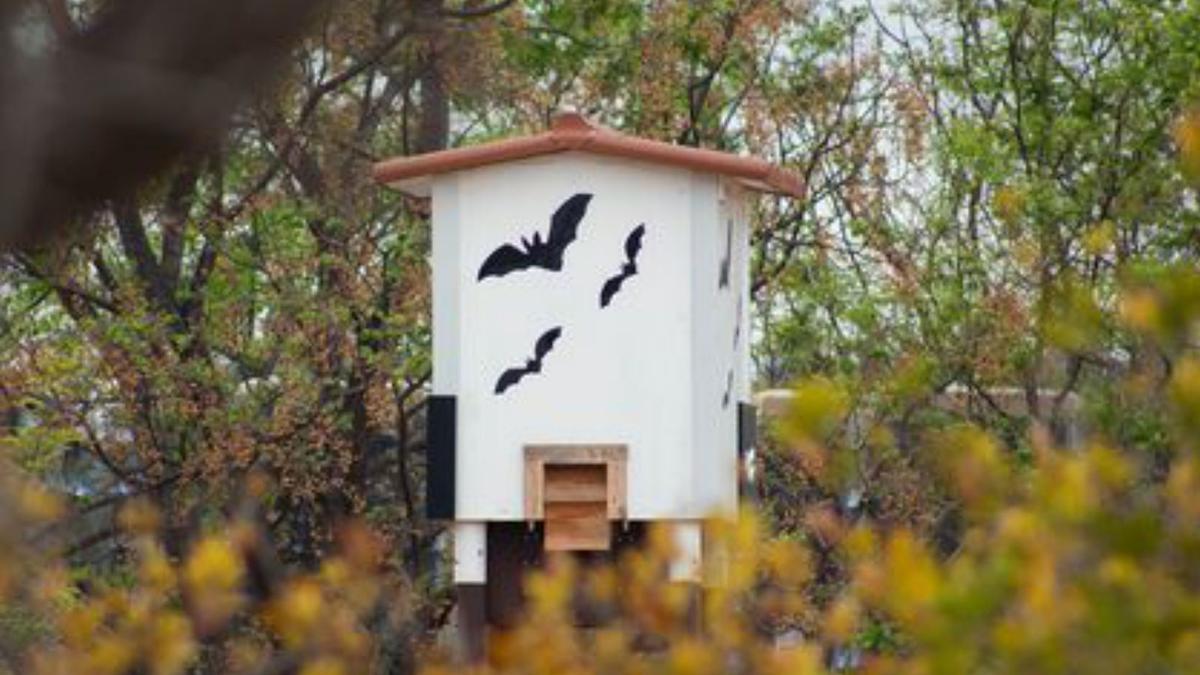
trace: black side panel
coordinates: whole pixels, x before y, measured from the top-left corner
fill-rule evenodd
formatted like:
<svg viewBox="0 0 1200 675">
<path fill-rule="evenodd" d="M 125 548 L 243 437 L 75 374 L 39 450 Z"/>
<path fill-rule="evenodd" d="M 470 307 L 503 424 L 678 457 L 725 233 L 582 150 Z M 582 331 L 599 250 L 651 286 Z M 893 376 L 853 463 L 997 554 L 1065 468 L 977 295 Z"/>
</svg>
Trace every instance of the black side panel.
<svg viewBox="0 0 1200 675">
<path fill-rule="evenodd" d="M 744 457 L 747 452 L 757 444 L 757 410 L 754 405 L 745 403 L 738 403 L 738 458 Z"/>
<path fill-rule="evenodd" d="M 456 397 L 435 395 L 428 398 L 427 422 L 426 514 L 429 519 L 453 520 L 455 515 L 456 435 Z"/>
</svg>

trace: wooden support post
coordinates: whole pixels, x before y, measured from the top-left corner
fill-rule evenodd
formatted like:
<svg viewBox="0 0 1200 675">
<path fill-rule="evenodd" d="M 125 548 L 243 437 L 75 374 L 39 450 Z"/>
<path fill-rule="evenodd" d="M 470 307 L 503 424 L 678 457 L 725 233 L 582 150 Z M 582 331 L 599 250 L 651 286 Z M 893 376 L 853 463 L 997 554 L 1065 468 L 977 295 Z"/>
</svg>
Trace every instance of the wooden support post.
<svg viewBox="0 0 1200 675">
<path fill-rule="evenodd" d="M 486 658 L 487 621 L 486 616 L 486 586 L 482 584 L 456 584 L 459 643 L 459 657 L 462 662 L 468 664 L 481 664 Z"/>
<path fill-rule="evenodd" d="M 688 582 L 697 584 L 701 583 L 702 565 L 701 561 L 702 551 L 702 523 L 698 521 L 676 521 L 670 523 L 671 531 L 676 550 L 676 557 L 671 561 L 669 577 L 672 582 Z"/>
<path fill-rule="evenodd" d="M 454 524 L 454 577 L 457 595 L 459 657 L 466 663 L 481 663 L 486 656 L 487 610 L 486 601 L 487 565 L 487 524 L 480 522 L 460 522 Z"/>
</svg>

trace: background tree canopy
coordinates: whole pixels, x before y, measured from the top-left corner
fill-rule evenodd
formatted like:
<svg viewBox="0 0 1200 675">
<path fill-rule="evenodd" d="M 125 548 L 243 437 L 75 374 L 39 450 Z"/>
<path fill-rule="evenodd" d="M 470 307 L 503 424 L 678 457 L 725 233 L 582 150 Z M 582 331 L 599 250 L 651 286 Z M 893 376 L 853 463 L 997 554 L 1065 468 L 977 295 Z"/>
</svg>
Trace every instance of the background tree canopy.
<svg viewBox="0 0 1200 675">
<path fill-rule="evenodd" d="M 630 134 L 766 157 L 805 177 L 807 200 L 763 199 L 753 224 L 754 358 L 759 389 L 801 385 L 762 462 L 759 517 L 718 532 L 743 553 L 731 583 L 710 602 L 712 640 L 691 637 L 670 590 L 624 582 L 670 553 L 665 543 L 591 581 L 627 618 L 617 629 L 587 638 L 569 633 L 562 614 L 574 570 L 558 571 L 531 586 L 531 618 L 496 655 L 497 667 L 516 671 L 633 670 L 789 672 L 855 662 L 885 672 L 1185 672 L 1200 661 L 1200 466 L 1195 458 L 1200 392 L 1194 323 L 1200 312 L 1197 184 L 1200 179 L 1200 9 L 1185 1 L 859 2 L 772 0 L 346 0 L 333 3 L 2 2 L 7 100 L 0 107 L 0 217 L 0 447 L 8 464 L 0 511 L 0 672 L 405 672 L 440 661 L 433 646 L 451 608 L 436 542 L 441 529 L 423 518 L 423 402 L 430 376 L 427 206 L 380 188 L 368 176 L 372 161 L 544 129 L 552 113 L 572 108 Z M 628 646 L 630 632 L 666 635 L 666 653 L 647 663 Z M 526 658 L 536 640 L 567 631 L 545 663 Z M 769 638 L 792 630 L 807 646 L 775 651 Z"/>
</svg>

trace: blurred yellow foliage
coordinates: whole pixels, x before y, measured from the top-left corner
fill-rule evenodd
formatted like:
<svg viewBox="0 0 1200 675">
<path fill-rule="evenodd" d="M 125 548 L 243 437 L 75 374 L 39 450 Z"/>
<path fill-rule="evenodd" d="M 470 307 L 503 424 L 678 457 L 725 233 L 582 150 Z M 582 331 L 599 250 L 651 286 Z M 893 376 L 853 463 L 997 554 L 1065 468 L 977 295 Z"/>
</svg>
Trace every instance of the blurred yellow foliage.
<svg viewBox="0 0 1200 675">
<path fill-rule="evenodd" d="M 999 218 L 1004 222 L 1010 225 L 1016 223 L 1024 211 L 1027 199 L 1025 193 L 1021 190 L 1012 186 L 1001 186 L 995 190 L 992 200 L 994 210 Z"/>
<path fill-rule="evenodd" d="M 1102 255 L 1112 247 L 1116 239 L 1117 233 L 1115 224 L 1110 220 L 1104 220 L 1096 224 L 1084 233 L 1081 244 L 1087 253 L 1094 256 Z"/>
<path fill-rule="evenodd" d="M 204 593 L 208 591 L 226 591 L 235 587 L 241 578 L 243 571 L 241 560 L 229 541 L 218 537 L 210 537 L 202 540 L 189 557 L 183 569 L 183 577 L 189 589 L 196 593 Z"/>
<path fill-rule="evenodd" d="M 299 580 L 288 585 L 266 611 L 265 618 L 275 633 L 281 637 L 286 645 L 293 647 L 299 647 L 312 637 L 313 632 L 323 623 L 323 619 L 328 618 L 324 614 L 326 610 L 323 596 L 320 586 L 311 580 Z"/>
<path fill-rule="evenodd" d="M 1177 119 L 1173 128 L 1174 139 L 1179 152 L 1180 165 L 1185 175 L 1194 181 L 1200 179 L 1200 109 L 1194 108 L 1187 111 Z"/>
<path fill-rule="evenodd" d="M 932 466 L 959 522 L 952 551 L 937 547 L 912 522 L 875 520 L 878 512 L 830 499 L 792 505 L 794 530 L 781 531 L 769 512 L 746 505 L 736 519 L 711 519 L 704 526 L 703 584 L 670 583 L 667 576 L 678 547 L 669 526 L 650 526 L 645 545 L 606 565 L 583 564 L 568 555 L 553 556 L 527 581 L 525 614 L 515 627 L 493 632 L 483 673 L 819 673 L 847 667 L 870 673 L 1196 672 L 1200 648 L 1200 468 L 1194 434 L 1200 423 L 1200 360 L 1186 338 L 1193 322 L 1179 313 L 1200 314 L 1200 277 L 1181 275 L 1159 286 L 1131 285 L 1119 300 L 1124 329 L 1140 339 L 1158 341 L 1171 357 L 1163 398 L 1176 425 L 1170 455 L 1151 459 L 1132 455 L 1104 438 L 1073 449 L 1056 447 L 1045 429 L 1035 425 L 1021 433 L 1026 453 L 970 424 L 945 424 L 920 439 L 920 450 L 903 459 Z M 219 658 L 227 672 L 259 672 L 274 667 L 306 675 L 370 672 L 381 638 L 366 629 L 366 618 L 403 605 L 381 580 L 389 546 L 362 523 L 347 524 L 335 537 L 339 548 L 310 573 L 284 569 L 258 557 L 262 532 L 236 517 L 218 534 L 202 535 L 178 560 L 166 553 L 159 513 L 146 501 L 132 501 L 118 516 L 136 560 L 127 583 L 80 590 L 64 564 L 14 545 L 0 551 L 0 597 L 25 603 L 47 618 L 50 636 L 28 656 L 28 673 L 169 674 L 185 673 L 205 656 L 209 637 L 236 631 Z M 829 465 L 852 402 L 849 388 L 830 378 L 799 383 L 793 404 L 779 428 L 790 448 L 776 469 L 802 472 Z M 19 532 L 37 531 L 64 513 L 54 495 L 10 478 L 0 478 L 1 515 Z M 896 369 L 903 382 L 880 386 L 909 400 L 928 384 L 928 363 Z M 887 457 L 897 443 L 888 431 L 871 428 L 865 451 Z M 436 649 L 421 665 L 425 673 L 457 672 Z M 576 627 L 577 612 L 586 605 L 605 618 L 593 628 Z M 1094 321 L 1065 342 L 1079 348 L 1102 323 Z M 1091 316 L 1096 308 L 1088 298 L 1081 313 Z M 1061 296 L 1069 304 L 1080 299 L 1070 290 Z"/>
</svg>

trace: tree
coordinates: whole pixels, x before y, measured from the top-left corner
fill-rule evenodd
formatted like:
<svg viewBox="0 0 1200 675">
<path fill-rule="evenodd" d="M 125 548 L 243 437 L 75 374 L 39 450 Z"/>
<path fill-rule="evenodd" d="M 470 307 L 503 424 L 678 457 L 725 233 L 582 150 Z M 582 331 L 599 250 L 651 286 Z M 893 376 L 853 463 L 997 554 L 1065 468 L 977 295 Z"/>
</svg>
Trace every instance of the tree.
<svg viewBox="0 0 1200 675">
<path fill-rule="evenodd" d="M 72 504 L 78 516 L 137 498 L 149 498 L 165 522 L 160 534 L 168 557 L 179 559 L 203 533 L 220 522 L 246 476 L 262 472 L 272 487 L 260 497 L 273 551 L 285 566 L 314 569 L 326 558 L 339 522 L 366 517 L 394 544 L 393 572 L 426 582 L 436 530 L 421 517 L 422 398 L 428 375 L 427 227 L 420 210 L 372 184 L 369 163 L 385 154 L 432 149 L 445 144 L 451 76 L 473 40 L 485 37 L 493 14 L 508 4 L 458 6 L 385 0 L 340 5 L 317 16 L 316 31 L 296 49 L 281 84 L 240 108 L 234 125 L 218 148 L 196 148 L 135 193 L 118 194 L 65 242 L 4 254 L 4 281 L 4 409 L 22 409 L 35 422 L 9 439 L 27 471 L 44 472 L 67 447 L 81 450 L 111 478 Z M 132 545 L 114 522 L 105 532 L 66 544 L 75 555 L 115 540 L 119 552 Z M 385 622 L 384 654 L 398 659 L 407 652 L 408 634 Z M 107 14 L 85 17 L 80 32 L 100 31 Z M 51 433 L 58 444 L 41 443 Z"/>
</svg>

